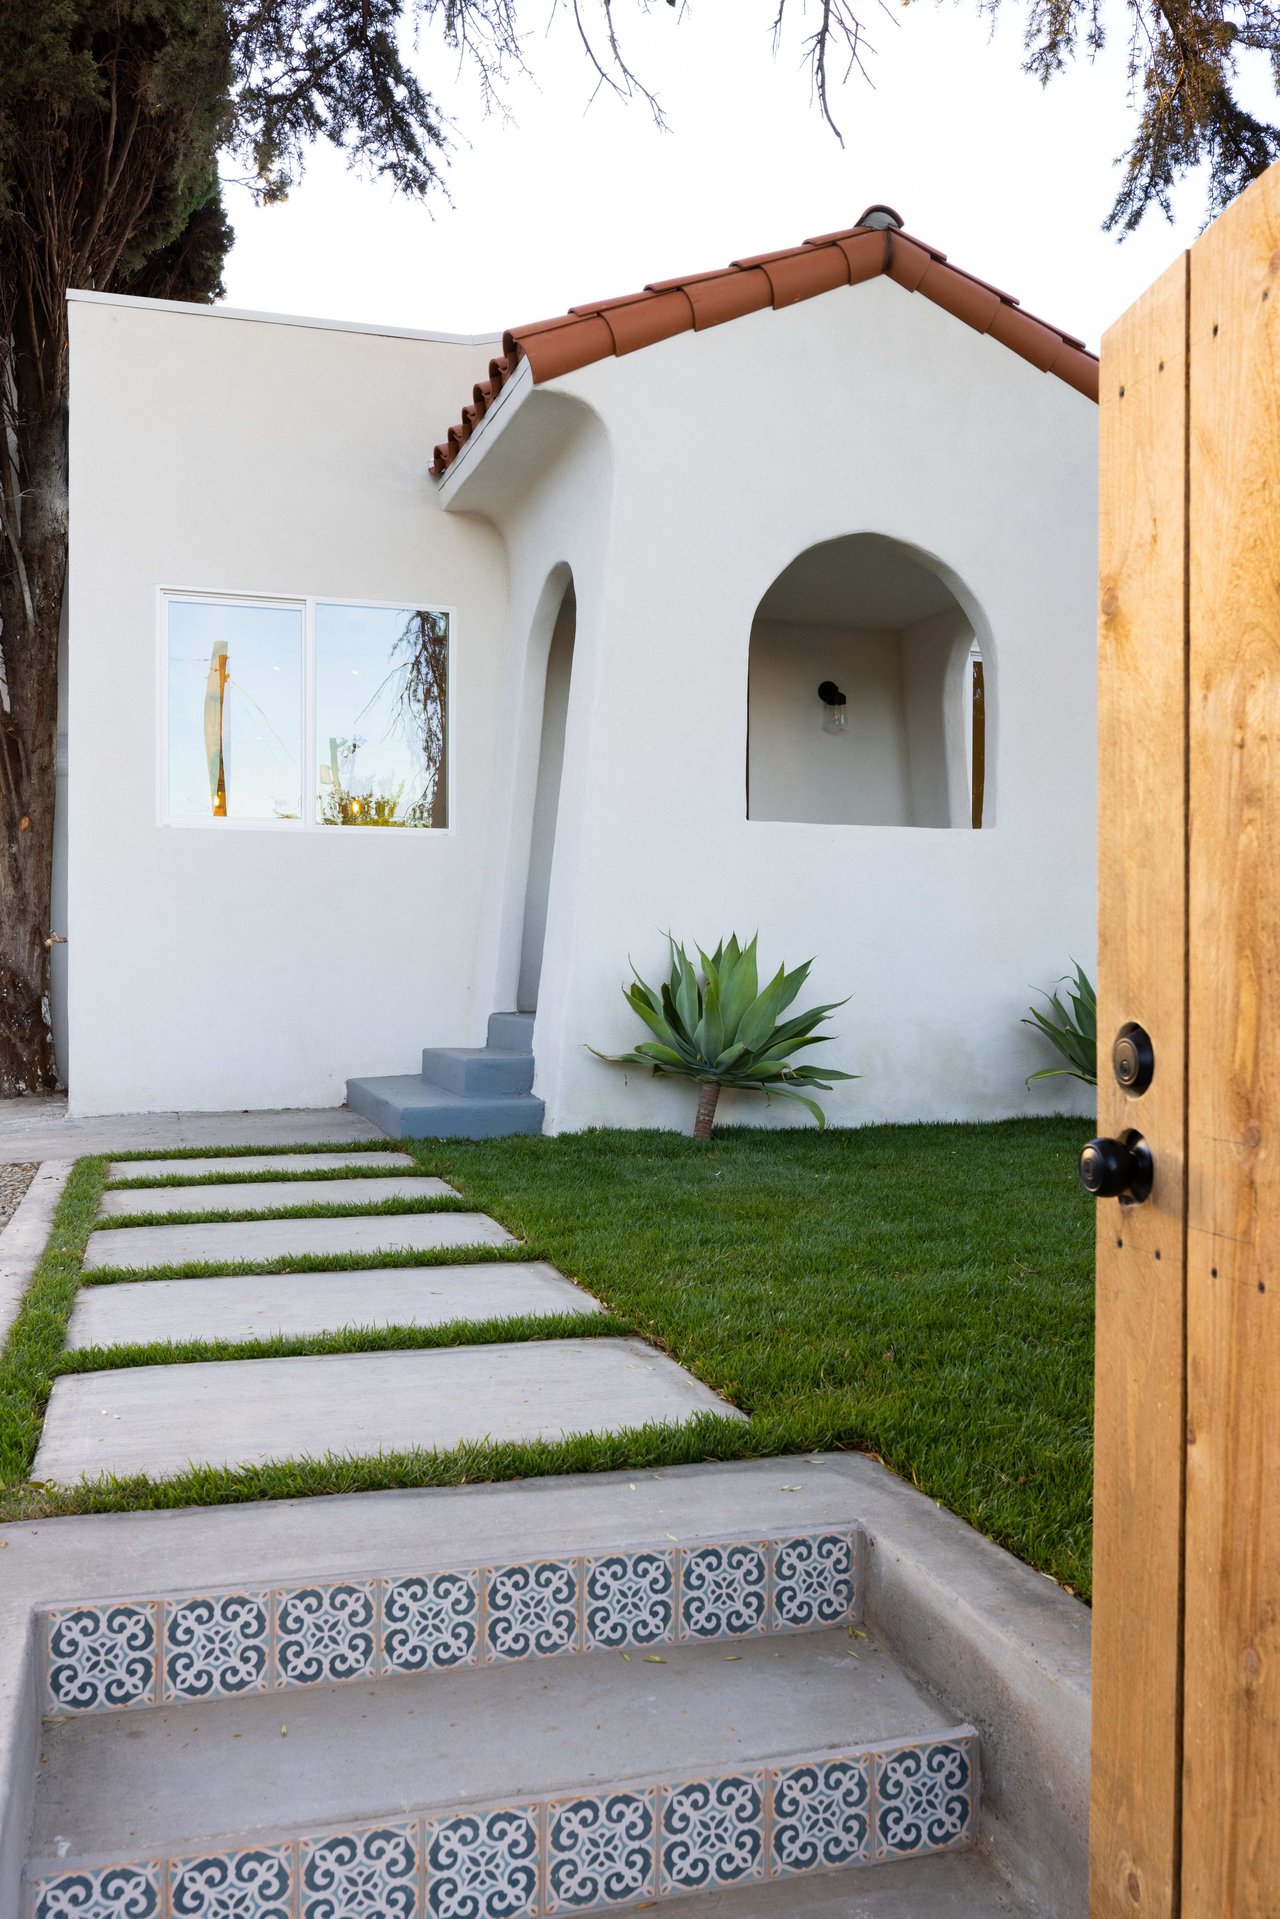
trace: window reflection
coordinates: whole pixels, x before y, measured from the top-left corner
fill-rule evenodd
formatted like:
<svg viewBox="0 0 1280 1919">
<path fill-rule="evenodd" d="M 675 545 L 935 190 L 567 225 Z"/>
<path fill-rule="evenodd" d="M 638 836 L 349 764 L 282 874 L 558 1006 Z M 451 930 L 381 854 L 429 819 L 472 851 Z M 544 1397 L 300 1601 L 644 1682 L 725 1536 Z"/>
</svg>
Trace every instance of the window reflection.
<svg viewBox="0 0 1280 1919">
<path fill-rule="evenodd" d="M 252 605 L 233 602 L 172 600 L 168 609 L 168 773 L 170 817 L 183 819 L 298 820 L 302 812 L 303 611 L 300 607 Z"/>
<path fill-rule="evenodd" d="M 315 815 L 320 824 L 444 828 L 448 823 L 448 616 L 442 612 L 322 603 L 315 608 L 315 707 L 318 780 Z"/>
</svg>

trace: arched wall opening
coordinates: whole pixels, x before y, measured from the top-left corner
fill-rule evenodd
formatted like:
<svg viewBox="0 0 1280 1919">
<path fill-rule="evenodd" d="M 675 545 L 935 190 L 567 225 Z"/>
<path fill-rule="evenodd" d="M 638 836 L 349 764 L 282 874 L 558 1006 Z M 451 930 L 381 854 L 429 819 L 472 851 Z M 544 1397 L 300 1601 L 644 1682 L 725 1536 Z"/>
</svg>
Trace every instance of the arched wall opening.
<svg viewBox="0 0 1280 1919">
<path fill-rule="evenodd" d="M 533 811 L 517 992 L 517 1009 L 528 1013 L 537 1011 L 563 766 L 565 738 L 576 632 L 576 600 L 574 584 L 570 576 L 557 614 L 547 656 L 537 777 Z"/>
<path fill-rule="evenodd" d="M 752 820 L 923 827 L 971 827 L 990 822 L 985 791 L 990 671 L 972 622 L 942 575 L 910 547 L 876 534 L 854 534 L 809 548 L 786 567 L 761 599 L 751 627 L 748 684 L 747 815 Z"/>
</svg>

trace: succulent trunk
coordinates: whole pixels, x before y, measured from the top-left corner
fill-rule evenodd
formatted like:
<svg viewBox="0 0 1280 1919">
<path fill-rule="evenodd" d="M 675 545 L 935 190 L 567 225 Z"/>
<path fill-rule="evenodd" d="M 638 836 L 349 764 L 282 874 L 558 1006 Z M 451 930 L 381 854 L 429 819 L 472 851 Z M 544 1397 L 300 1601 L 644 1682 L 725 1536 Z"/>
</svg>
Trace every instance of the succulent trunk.
<svg viewBox="0 0 1280 1919">
<path fill-rule="evenodd" d="M 700 1139 L 707 1139 L 711 1137 L 717 1105 L 721 1090 L 720 1083 L 713 1081 L 706 1081 L 701 1083 L 693 1137 Z"/>
</svg>

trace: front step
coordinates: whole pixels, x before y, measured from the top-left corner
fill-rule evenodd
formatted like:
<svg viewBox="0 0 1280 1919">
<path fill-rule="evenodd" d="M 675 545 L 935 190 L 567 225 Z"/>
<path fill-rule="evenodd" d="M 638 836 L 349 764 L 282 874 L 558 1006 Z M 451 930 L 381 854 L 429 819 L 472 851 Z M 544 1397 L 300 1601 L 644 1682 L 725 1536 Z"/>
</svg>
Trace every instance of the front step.
<svg viewBox="0 0 1280 1919">
<path fill-rule="evenodd" d="M 287 1918 L 328 1894 L 334 1914 L 375 1883 L 385 1903 L 351 1909 L 416 1915 L 462 1913 L 481 1919 L 604 1909 L 964 1848 L 975 1836 L 978 1744 L 970 1727 L 954 1727 L 870 1639 L 839 1630 L 738 1638 L 563 1658 L 517 1658 L 468 1669 L 63 1719 L 43 1729 L 29 1871 L 36 1919 L 68 1910 L 115 1913 L 107 1903 L 70 1906 L 74 1889 L 100 1890 L 104 1871 L 132 1875 L 140 1890 L 169 1882 L 170 1911 Z M 333 1613 L 301 1607 L 297 1631 L 313 1633 L 312 1663 L 330 1658 Z M 241 1887 L 244 1905 L 199 1903 L 207 1892 Z"/>
<path fill-rule="evenodd" d="M 529 1094 L 503 1097 L 467 1097 L 411 1074 L 347 1080 L 346 1102 L 349 1109 L 372 1121 L 391 1137 L 406 1139 L 459 1137 L 477 1140 L 510 1135 L 541 1133 L 545 1103 Z"/>
<path fill-rule="evenodd" d="M 393 1138 L 486 1138 L 541 1133 L 545 1103 L 533 1096 L 534 1064 L 532 1049 L 534 1014 L 496 1013 L 489 1017 L 485 1048 L 428 1047 L 422 1053 L 422 1074 L 348 1079 L 346 1097 L 347 1107 L 367 1118 Z"/>
</svg>

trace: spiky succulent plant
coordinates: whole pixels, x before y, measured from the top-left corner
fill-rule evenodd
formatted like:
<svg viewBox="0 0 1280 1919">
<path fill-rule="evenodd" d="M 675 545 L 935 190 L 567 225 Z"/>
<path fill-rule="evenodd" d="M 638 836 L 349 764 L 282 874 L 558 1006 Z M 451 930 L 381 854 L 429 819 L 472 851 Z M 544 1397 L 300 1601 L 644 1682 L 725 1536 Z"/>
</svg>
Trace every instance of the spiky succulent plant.
<svg viewBox="0 0 1280 1919">
<path fill-rule="evenodd" d="M 734 934 L 709 956 L 698 948 L 702 978 L 682 947 L 669 936 L 671 977 L 656 992 L 636 972 L 623 994 L 654 1037 L 619 1055 L 596 1054 L 605 1060 L 647 1066 L 657 1073 L 690 1078 L 701 1086 L 694 1132 L 697 1138 L 710 1138 L 720 1091 L 726 1086 L 799 1101 L 824 1127 L 825 1116 L 817 1101 L 798 1089 L 806 1086 L 829 1090 L 832 1082 L 858 1077 L 838 1070 L 791 1063 L 791 1055 L 831 1038 L 813 1031 L 843 1001 L 819 1006 L 784 1021 L 780 1017 L 796 998 L 810 971 L 812 960 L 790 972 L 781 967 L 762 992 L 759 985 L 756 935 L 744 949 Z"/>
</svg>

